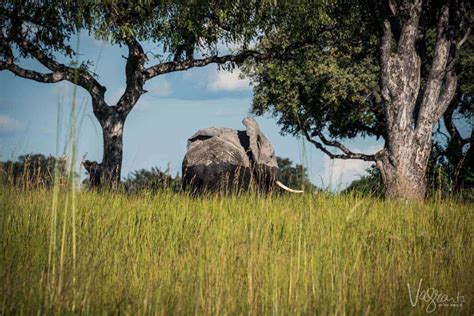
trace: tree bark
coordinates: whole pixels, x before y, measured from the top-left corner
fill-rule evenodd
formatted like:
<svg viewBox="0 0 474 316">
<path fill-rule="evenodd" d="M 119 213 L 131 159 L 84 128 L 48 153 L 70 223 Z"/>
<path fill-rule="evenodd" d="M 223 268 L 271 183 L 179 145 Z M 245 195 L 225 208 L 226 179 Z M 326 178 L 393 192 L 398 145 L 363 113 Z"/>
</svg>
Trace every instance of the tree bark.
<svg viewBox="0 0 474 316">
<path fill-rule="evenodd" d="M 107 115 L 96 115 L 102 128 L 103 138 L 103 157 L 101 163 L 86 161 L 85 160 L 84 165 L 89 174 L 89 186 L 92 188 L 102 187 L 108 189 L 116 189 L 120 186 L 123 152 L 123 129 L 126 117 L 126 116 L 117 111 L 115 107 L 108 107 Z"/>
<path fill-rule="evenodd" d="M 123 128 L 125 120 L 126 119 L 115 113 L 109 116 L 101 125 L 103 130 L 103 141 L 104 151 L 102 163 L 102 182 L 110 185 L 113 189 L 117 188 L 120 183 L 122 165 L 123 149 Z"/>
<path fill-rule="evenodd" d="M 381 172 L 388 197 L 408 199 L 424 199 L 427 185 L 426 172 L 432 144 L 432 131 L 436 123 L 446 110 L 454 95 L 457 83 L 454 69 L 451 65 L 455 58 L 456 46 L 453 38 L 449 33 L 455 32 L 450 23 L 450 8 L 446 5 L 442 6 L 438 19 L 436 44 L 430 72 L 422 91 L 421 79 L 421 60 L 416 47 L 416 43 L 419 38 L 418 30 L 422 7 L 422 0 L 405 1 L 402 7 L 390 7 L 391 13 L 383 22 L 383 35 L 381 41 L 381 78 L 380 82 L 385 111 L 386 128 L 387 130 L 385 148 L 377 154 L 376 163 Z M 393 29 L 394 19 L 401 28 L 399 37 L 395 38 Z"/>
<path fill-rule="evenodd" d="M 429 154 L 431 150 L 431 147 L 421 148 L 410 143 L 398 143 L 390 149 L 385 148 L 380 154 L 376 164 L 381 173 L 384 184 L 386 196 L 390 198 L 403 199 L 414 199 L 421 200 L 425 198 L 427 182 L 426 176 L 426 172 Z"/>
</svg>

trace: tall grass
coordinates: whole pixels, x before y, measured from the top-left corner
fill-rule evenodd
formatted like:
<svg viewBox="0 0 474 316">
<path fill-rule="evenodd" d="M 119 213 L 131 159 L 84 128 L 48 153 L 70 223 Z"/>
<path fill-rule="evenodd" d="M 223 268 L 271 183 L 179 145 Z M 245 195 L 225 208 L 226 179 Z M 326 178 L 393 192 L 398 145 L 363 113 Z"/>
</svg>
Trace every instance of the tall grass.
<svg viewBox="0 0 474 316">
<path fill-rule="evenodd" d="M 146 193 L 130 196 L 110 193 L 76 192 L 75 213 L 61 211 L 68 202 L 66 195 L 40 190 L 26 191 L 2 186 L 0 193 L 0 314 L 68 313 L 189 314 L 366 314 L 424 314 L 429 302 L 419 301 L 415 307 L 411 306 L 407 283 L 415 290 L 422 278 L 422 290 L 431 287 L 450 296 L 465 296 L 461 307 L 437 306 L 437 313 L 473 314 L 473 205 L 438 200 L 422 204 L 384 201 L 354 196 L 278 196 L 258 197 L 254 195 L 192 198 L 186 195 L 162 191 L 154 195 Z M 72 230 L 74 213 L 76 230 Z M 52 201 L 58 205 L 51 209 Z"/>
<path fill-rule="evenodd" d="M 407 284 L 414 290 L 422 279 L 422 291 L 430 287 L 450 297 L 463 296 L 462 306 L 435 306 L 438 313 L 473 314 L 474 272 L 472 267 L 474 249 L 473 234 L 473 205 L 439 198 L 425 204 L 384 201 L 352 195 L 337 196 L 317 195 L 271 195 L 262 197 L 252 194 L 225 197 L 216 195 L 193 198 L 183 193 L 174 193 L 169 190 L 128 195 L 104 192 L 79 192 L 75 183 L 74 171 L 78 138 L 84 118 L 85 101 L 76 108 L 76 93 L 74 89 L 64 153 L 69 157 L 69 181 L 67 186 L 60 185 L 58 165 L 54 171 L 55 183 L 52 190 L 8 185 L 8 181 L 0 181 L 0 314 L 152 314 L 423 314 L 430 305 L 423 300 L 412 306 Z M 62 131 L 62 104 L 58 106 L 57 146 L 59 150 Z M 303 160 L 307 159 L 303 141 L 301 150 Z"/>
</svg>

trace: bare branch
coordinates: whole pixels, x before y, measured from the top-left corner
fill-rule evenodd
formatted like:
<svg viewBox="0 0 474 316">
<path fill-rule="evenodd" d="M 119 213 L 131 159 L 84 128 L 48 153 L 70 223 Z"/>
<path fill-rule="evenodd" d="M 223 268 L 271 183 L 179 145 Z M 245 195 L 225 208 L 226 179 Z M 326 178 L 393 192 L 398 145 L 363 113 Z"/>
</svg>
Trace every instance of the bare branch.
<svg viewBox="0 0 474 316">
<path fill-rule="evenodd" d="M 262 52 L 255 50 L 248 49 L 236 54 L 230 54 L 221 56 L 215 55 L 199 59 L 190 59 L 179 61 L 161 63 L 150 67 L 144 70 L 146 81 L 156 76 L 171 72 L 182 71 L 195 67 L 203 67 L 212 63 L 221 64 L 229 62 L 237 63 L 238 64 L 243 62 L 248 59 L 259 61 L 267 60 L 272 58 L 287 59 L 293 55 L 297 49 L 302 49 L 310 47 L 314 44 L 312 40 L 300 42 L 294 43 L 290 46 L 279 49 L 274 49 L 269 52 Z"/>
<path fill-rule="evenodd" d="M 436 130 L 436 133 L 445 137 L 446 138 L 446 142 L 449 142 L 450 136 L 448 135 L 442 131 L 442 127 L 440 122 L 438 122 Z"/>
<path fill-rule="evenodd" d="M 450 94 L 454 95 L 454 91 L 446 88 L 452 88 L 452 84 L 456 85 L 456 78 L 453 71 L 446 72 L 447 61 L 448 61 L 451 42 L 447 37 L 447 32 L 449 25 L 449 18 L 450 14 L 448 5 L 442 7 L 437 27 L 437 36 L 435 48 L 435 52 L 422 101 L 421 103 L 420 110 L 416 125 L 419 130 L 428 122 L 433 123 L 437 121 L 445 110 L 450 100 L 446 100 L 445 96 L 449 97 Z M 441 87 L 446 79 L 445 85 L 446 87 L 444 96 L 440 96 Z M 442 104 L 440 104 L 440 98 Z"/>
<path fill-rule="evenodd" d="M 455 47 L 455 50 L 453 58 L 450 61 L 446 67 L 446 71 L 448 72 L 454 69 L 455 63 L 458 61 L 459 57 L 459 53 L 460 49 L 465 42 L 468 38 L 471 32 L 471 26 L 469 26 L 467 30 L 463 36 L 457 43 Z"/>
<path fill-rule="evenodd" d="M 406 14 L 400 14 L 408 16 L 408 19 L 403 23 L 398 44 L 398 51 L 400 55 L 412 54 L 415 44 L 416 40 L 418 31 L 418 26 L 422 8 L 422 0 L 416 0 L 411 3 L 404 3 L 402 10 Z"/>
<path fill-rule="evenodd" d="M 318 136 L 322 142 L 322 144 L 309 135 L 307 131 L 303 129 L 303 132 L 307 140 L 327 155 L 332 159 L 358 159 L 366 161 L 376 161 L 375 155 L 369 155 L 361 153 L 355 153 L 351 151 L 346 147 L 340 143 L 336 141 L 332 141 L 327 139 L 321 132 L 314 132 L 312 136 Z M 339 149 L 344 154 L 334 154 L 329 151 L 324 145 L 334 147 Z"/>
<path fill-rule="evenodd" d="M 49 73 L 46 74 L 35 71 L 22 68 L 13 63 L 1 62 L 0 65 L 0 70 L 8 70 L 18 76 L 36 81 L 44 83 L 56 83 L 64 80 L 64 76 L 59 72 Z"/>
<path fill-rule="evenodd" d="M 463 36 L 459 41 L 456 46 L 456 47 L 458 51 L 465 42 L 468 38 L 471 32 L 472 28 L 470 25 L 467 30 Z"/>
<path fill-rule="evenodd" d="M 382 97 L 385 102 L 389 102 L 390 100 L 389 86 L 390 72 L 391 43 L 393 35 L 391 30 L 391 26 L 389 20 L 385 19 L 383 23 L 383 35 L 381 39 L 380 49 L 381 53 L 380 55 L 381 61 L 381 85 L 382 89 L 381 91 Z"/>
<path fill-rule="evenodd" d="M 93 75 L 85 70 L 67 66 L 56 61 L 44 53 L 40 48 L 29 42 L 23 39 L 17 39 L 16 42 L 21 48 L 30 54 L 42 64 L 50 70 L 58 77 L 63 76 L 62 80 L 66 80 L 78 85 L 88 91 L 92 98 L 94 110 L 97 113 L 104 110 L 107 106 L 104 97 L 106 88 L 99 83 L 93 76 Z"/>
<path fill-rule="evenodd" d="M 44 83 L 55 83 L 64 80 L 64 76 L 59 72 L 47 73 L 47 74 L 27 69 L 20 67 L 14 63 L 14 57 L 13 52 L 11 48 L 8 44 L 4 36 L 0 34 L 0 45 L 5 56 L 6 60 L 0 62 L 0 71 L 4 70 L 8 70 L 18 76 L 29 79 Z"/>
<path fill-rule="evenodd" d="M 180 71 L 186 70 L 195 67 L 203 67 L 212 63 L 223 64 L 229 62 L 241 63 L 248 58 L 253 58 L 257 60 L 263 60 L 268 59 L 274 56 L 274 54 L 268 53 L 263 53 L 253 50 L 247 50 L 235 55 L 211 56 L 205 58 L 199 59 L 193 59 L 180 61 L 176 61 L 163 63 L 150 67 L 145 70 L 145 75 L 147 80 L 159 75 L 171 72 Z"/>
<path fill-rule="evenodd" d="M 436 106 L 434 110 L 434 116 L 439 119 L 444 113 L 451 102 L 456 92 L 457 82 L 457 78 L 456 74 L 454 70 L 450 70 L 450 71 L 446 73 L 445 78 L 443 84 L 443 93 L 438 98 Z"/>
<path fill-rule="evenodd" d="M 449 142 L 449 138 L 463 147 L 468 144 L 470 143 L 471 139 L 470 137 L 463 138 L 454 122 L 453 117 L 454 112 L 456 107 L 453 103 L 447 110 L 444 114 L 443 117 L 444 124 L 449 134 L 449 136 L 443 133 L 442 133 L 440 129 L 439 128 L 437 132 L 445 136 Z M 474 132 L 474 127 L 473 130 Z"/>
</svg>

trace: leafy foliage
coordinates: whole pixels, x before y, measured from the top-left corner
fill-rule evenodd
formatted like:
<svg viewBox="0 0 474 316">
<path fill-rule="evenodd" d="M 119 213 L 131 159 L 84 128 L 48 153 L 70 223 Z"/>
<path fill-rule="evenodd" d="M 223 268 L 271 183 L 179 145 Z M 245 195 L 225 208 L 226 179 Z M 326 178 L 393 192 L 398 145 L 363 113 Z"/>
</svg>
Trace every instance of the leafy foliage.
<svg viewBox="0 0 474 316">
<path fill-rule="evenodd" d="M 297 24 L 301 28 L 290 26 L 284 20 L 273 33 L 266 34 L 262 44 L 268 47 L 278 47 L 278 41 L 290 46 L 293 41 L 311 41 L 313 45 L 309 49 L 297 50 L 291 60 L 284 61 L 272 60 L 259 63 L 248 63 L 244 72 L 252 78 L 254 85 L 254 98 L 251 110 L 258 115 L 270 113 L 277 119 L 283 134 L 301 134 L 312 140 L 317 136 L 325 146 L 315 143 L 316 147 L 333 157 L 325 145 L 340 149 L 344 153 L 338 156 L 368 160 L 358 155 L 349 155 L 338 141 L 359 136 L 371 136 L 388 140 L 388 131 L 385 119 L 385 109 L 382 100 L 378 81 L 380 77 L 379 48 L 379 41 L 381 37 L 380 4 L 372 1 L 360 1 L 348 7 L 346 3 L 325 3 L 324 8 L 324 15 L 305 16 L 305 19 L 295 19 L 293 24 Z M 417 52 L 422 60 L 420 95 L 425 91 L 427 79 L 433 60 L 436 38 L 436 27 L 439 8 L 444 3 L 433 1 L 425 1 L 423 7 L 423 12 L 420 24 L 420 35 L 417 41 Z M 461 125 L 472 126 L 472 71 L 473 67 L 472 36 L 461 48 L 455 65 L 459 80 L 458 91 L 458 99 L 454 101 L 455 113 L 462 117 Z M 471 178 L 470 167 L 456 169 L 465 175 L 459 176 L 454 169 L 464 159 L 468 166 L 472 165 L 472 150 L 468 149 L 457 140 L 452 141 L 448 139 L 448 143 L 436 142 L 434 153 L 443 157 L 432 166 L 443 167 L 451 181 Z M 380 181 L 380 176 L 371 174 L 353 185 L 358 188 L 362 187 L 362 191 L 372 191 L 377 185 L 371 183 Z M 309 8 L 302 6 L 296 7 L 294 14 L 305 13 Z M 472 6 L 466 3 L 464 8 L 472 14 Z M 401 34 L 397 30 L 394 39 Z M 412 115 L 418 115 L 416 109 Z M 370 160 L 376 160 L 375 154 Z M 415 107 L 420 108 L 420 101 Z M 327 140 L 328 136 L 334 140 Z M 397 5 L 401 2 L 394 1 Z"/>
<path fill-rule="evenodd" d="M 282 61 L 276 61 L 247 65 L 246 70 L 254 82 L 254 98 L 252 108 L 253 112 L 259 115 L 269 112 L 277 117 L 283 133 L 298 134 L 304 131 L 309 132 L 327 130 L 331 136 L 352 138 L 359 134 L 381 136 L 377 119 L 379 109 L 374 106 L 376 102 L 378 65 L 377 60 L 377 39 L 373 22 L 363 10 L 363 5 L 355 3 L 353 10 L 346 10 L 344 5 L 339 6 L 335 4 L 325 7 L 324 19 L 320 14 L 296 20 L 302 24 L 299 30 L 285 24 L 279 28 L 277 33 L 269 34 L 263 44 L 271 46 L 280 41 L 291 43 L 295 37 L 312 43 L 311 48 L 296 51 L 293 59 Z M 310 9 L 299 7 L 304 12 Z"/>
<path fill-rule="evenodd" d="M 318 189 L 311 183 L 308 177 L 307 170 L 303 165 L 297 164 L 293 166 L 293 162 L 288 158 L 276 157 L 279 168 L 277 178 L 283 183 L 287 186 L 294 189 L 302 189 L 307 192 L 312 192 Z"/>
<path fill-rule="evenodd" d="M 364 195 L 377 196 L 384 196 L 384 188 L 382 179 L 380 171 L 374 166 L 366 170 L 368 174 L 364 176 L 359 179 L 352 181 L 351 184 L 341 193 L 356 193 Z"/>
<path fill-rule="evenodd" d="M 0 7 L 1 20 L 0 25 L 6 36 L 6 44 L 14 44 L 21 37 L 37 45 L 52 58 L 55 52 L 70 58 L 77 54 L 70 42 L 73 37 L 84 31 L 98 39 L 123 45 L 132 38 L 141 41 L 150 41 L 156 44 L 156 50 L 149 53 L 150 62 L 154 58 L 160 62 L 192 57 L 194 53 L 204 56 L 217 54 L 218 45 L 228 45 L 236 43 L 246 48 L 265 27 L 269 28 L 275 10 L 271 2 L 249 1 L 215 2 L 193 1 L 141 1 L 137 2 L 67 1 L 4 1 Z M 22 57 L 29 57 L 31 53 L 17 45 Z M 86 70 L 92 67 L 87 61 L 80 65 Z M 0 56 L 7 57 L 2 49 Z"/>
</svg>

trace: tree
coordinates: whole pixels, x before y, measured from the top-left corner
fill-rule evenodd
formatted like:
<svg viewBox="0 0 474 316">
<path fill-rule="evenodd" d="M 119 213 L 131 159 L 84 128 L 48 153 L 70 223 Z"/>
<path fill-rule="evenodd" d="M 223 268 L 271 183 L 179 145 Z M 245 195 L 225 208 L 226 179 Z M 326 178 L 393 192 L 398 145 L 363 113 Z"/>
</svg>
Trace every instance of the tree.
<svg viewBox="0 0 474 316">
<path fill-rule="evenodd" d="M 442 119 L 446 132 L 443 131 L 440 123 L 435 135 L 439 137 L 433 142 L 433 148 L 430 159 L 431 167 L 429 172 L 434 173 L 438 172 L 444 174 L 449 190 L 455 192 L 474 188 L 474 125 L 472 109 L 472 100 L 469 96 L 470 107 L 466 108 L 458 103 L 453 102 L 448 108 Z M 463 137 L 460 132 L 458 125 L 462 125 L 466 128 L 470 128 L 471 131 L 469 135 Z"/>
<path fill-rule="evenodd" d="M 41 154 L 26 154 L 18 157 L 17 161 L 10 161 L 0 162 L 0 180 L 6 184 L 28 188 L 31 187 L 37 187 L 50 188 L 56 183 L 58 185 L 63 185 L 67 183 L 68 177 L 67 162 L 65 158 L 63 157 L 56 158 L 51 156 L 46 157 Z"/>
<path fill-rule="evenodd" d="M 84 165 L 89 174 L 91 186 L 104 185 L 115 188 L 120 181 L 123 150 L 123 129 L 127 117 L 145 91 L 144 86 L 146 82 L 158 76 L 173 72 L 182 71 L 195 67 L 201 67 L 214 63 L 230 69 L 248 59 L 259 60 L 287 54 L 283 51 L 274 52 L 250 49 L 250 45 L 260 33 L 271 27 L 272 5 L 258 1 L 208 2 L 198 1 L 144 1 L 135 2 L 61 1 L 3 1 L 0 7 L 1 26 L 0 43 L 0 70 L 7 70 L 18 76 L 44 83 L 54 83 L 66 80 L 84 89 L 90 94 L 93 112 L 102 127 L 103 139 L 103 162 L 84 161 Z M 126 89 L 116 104 L 108 104 L 105 100 L 106 87 L 99 82 L 98 76 L 91 71 L 91 62 L 79 62 L 77 52 L 70 44 L 71 37 L 87 32 L 96 38 L 128 47 L 125 69 L 126 79 Z M 48 72 L 41 72 L 21 67 L 21 58 L 32 58 L 44 66 Z M 219 55 L 218 44 L 241 44 L 241 48 L 230 54 Z M 158 53 L 145 53 L 140 42 L 146 40 L 155 43 Z M 70 61 L 63 63 L 58 60 L 61 56 Z"/>
<path fill-rule="evenodd" d="M 448 107 L 439 124 L 435 134 L 436 138 L 434 142 L 433 151 L 430 159 L 432 165 L 441 168 L 448 179 L 451 191 L 455 191 L 470 189 L 474 188 L 474 81 L 472 77 L 474 73 L 474 36 L 471 35 L 466 42 L 464 49 L 460 52 L 459 63 L 461 67 L 466 70 L 459 74 L 459 82 L 454 99 Z M 463 136 L 462 129 L 467 132 Z"/>
<path fill-rule="evenodd" d="M 314 38 L 321 26 L 331 30 L 318 37 L 313 49 L 302 51 L 295 62 L 268 61 L 261 65 L 250 64 L 246 69 L 255 83 L 253 111 L 258 114 L 270 112 L 277 117 L 283 133 L 301 134 L 317 148 L 334 159 L 359 159 L 375 162 L 382 176 L 387 196 L 397 198 L 424 198 L 427 184 L 426 173 L 432 145 L 433 128 L 449 106 L 456 92 L 458 74 L 464 70 L 457 62 L 460 52 L 470 33 L 470 27 L 467 17 L 472 11 L 470 4 L 459 1 L 443 1 L 404 0 L 400 1 L 385 1 L 381 4 L 371 1 L 355 3 L 349 7 L 343 3 L 331 5 L 326 9 L 324 18 L 313 19 L 309 16 L 298 21 L 300 31 L 284 22 L 274 33 L 269 33 L 263 43 L 269 47 L 278 43 L 291 43 L 293 34 L 300 40 L 304 37 Z M 357 153 L 344 146 L 341 140 L 357 136 L 371 136 L 384 139 L 385 144 L 383 149 L 374 154 Z"/>
<path fill-rule="evenodd" d="M 293 167 L 293 163 L 290 159 L 286 158 L 277 157 L 278 168 L 279 166 L 277 178 L 283 183 L 288 186 L 292 188 L 301 189 L 307 192 L 311 192 L 317 189 L 311 182 L 308 177 L 306 168 L 302 165 L 296 164 Z"/>
</svg>

